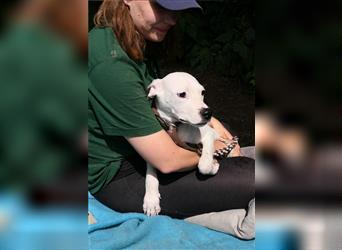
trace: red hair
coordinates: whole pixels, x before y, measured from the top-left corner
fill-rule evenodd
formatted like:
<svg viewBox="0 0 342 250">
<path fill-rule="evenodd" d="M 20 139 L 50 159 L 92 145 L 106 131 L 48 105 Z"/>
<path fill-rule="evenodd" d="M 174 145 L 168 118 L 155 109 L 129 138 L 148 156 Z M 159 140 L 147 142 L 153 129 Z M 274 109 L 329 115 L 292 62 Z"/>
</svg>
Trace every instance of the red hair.
<svg viewBox="0 0 342 250">
<path fill-rule="evenodd" d="M 95 13 L 94 22 L 96 27 L 111 27 L 117 38 L 120 45 L 129 57 L 135 61 L 142 61 L 144 57 L 144 50 L 146 45 L 145 40 L 141 34 L 136 30 L 134 23 L 130 15 L 128 6 L 121 0 L 104 0 L 96 14 Z"/>
</svg>

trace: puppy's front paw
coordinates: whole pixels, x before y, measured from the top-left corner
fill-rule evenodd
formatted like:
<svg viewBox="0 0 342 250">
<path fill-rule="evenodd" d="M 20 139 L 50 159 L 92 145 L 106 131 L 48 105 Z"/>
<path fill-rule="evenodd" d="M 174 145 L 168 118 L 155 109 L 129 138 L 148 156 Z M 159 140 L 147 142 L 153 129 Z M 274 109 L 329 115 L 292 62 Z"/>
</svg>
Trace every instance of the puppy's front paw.
<svg viewBox="0 0 342 250">
<path fill-rule="evenodd" d="M 160 194 L 158 193 L 146 193 L 144 197 L 144 201 L 143 208 L 145 214 L 149 216 L 153 216 L 158 215 L 161 210 L 160 205 Z"/>
<path fill-rule="evenodd" d="M 200 173 L 201 173 L 205 175 L 215 175 L 218 171 L 219 167 L 219 163 L 215 160 L 213 159 L 202 157 L 201 156 L 198 166 Z"/>
<path fill-rule="evenodd" d="M 212 168 L 210 173 L 208 174 L 214 175 L 218 172 L 219 168 L 219 163 L 218 161 L 214 159 L 212 163 Z"/>
</svg>

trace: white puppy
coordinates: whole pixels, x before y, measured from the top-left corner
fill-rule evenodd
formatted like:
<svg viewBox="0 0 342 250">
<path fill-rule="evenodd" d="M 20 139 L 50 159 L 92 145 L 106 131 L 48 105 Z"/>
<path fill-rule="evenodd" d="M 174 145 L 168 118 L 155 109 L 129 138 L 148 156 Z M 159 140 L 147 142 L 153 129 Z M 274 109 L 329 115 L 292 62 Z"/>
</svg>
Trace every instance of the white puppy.
<svg viewBox="0 0 342 250">
<path fill-rule="evenodd" d="M 181 72 L 176 72 L 168 75 L 161 79 L 156 79 L 150 84 L 148 98 L 155 98 L 155 106 L 158 113 L 163 122 L 171 129 L 177 125 L 177 134 L 179 139 L 185 143 L 197 144 L 202 143 L 202 153 L 198 165 L 199 171 L 203 174 L 216 174 L 219 168 L 219 163 L 213 158 L 214 152 L 214 141 L 220 137 L 213 128 L 207 125 L 211 118 L 212 113 L 209 108 L 204 102 L 204 89 L 194 77 L 189 74 Z M 146 184 L 146 188 L 143 207 L 145 213 L 150 216 L 158 214 L 161 210 L 159 201 L 160 197 L 159 190 L 159 184 L 155 169 L 147 163 Z"/>
</svg>

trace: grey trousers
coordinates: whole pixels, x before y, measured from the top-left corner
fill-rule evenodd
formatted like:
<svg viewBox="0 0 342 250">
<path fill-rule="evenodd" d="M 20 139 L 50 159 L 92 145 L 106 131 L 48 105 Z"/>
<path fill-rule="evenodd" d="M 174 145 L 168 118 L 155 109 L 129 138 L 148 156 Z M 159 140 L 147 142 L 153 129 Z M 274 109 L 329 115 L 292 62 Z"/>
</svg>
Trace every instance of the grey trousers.
<svg viewBox="0 0 342 250">
<path fill-rule="evenodd" d="M 198 224 L 214 230 L 224 232 L 235 236 L 241 239 L 251 239 L 255 238 L 255 198 L 249 202 L 248 210 L 242 209 L 236 209 L 219 212 L 215 212 L 203 214 L 187 218 L 185 220 L 191 223 Z M 255 159 L 255 146 L 245 147 L 240 149 L 242 155 L 251 158 Z"/>
</svg>

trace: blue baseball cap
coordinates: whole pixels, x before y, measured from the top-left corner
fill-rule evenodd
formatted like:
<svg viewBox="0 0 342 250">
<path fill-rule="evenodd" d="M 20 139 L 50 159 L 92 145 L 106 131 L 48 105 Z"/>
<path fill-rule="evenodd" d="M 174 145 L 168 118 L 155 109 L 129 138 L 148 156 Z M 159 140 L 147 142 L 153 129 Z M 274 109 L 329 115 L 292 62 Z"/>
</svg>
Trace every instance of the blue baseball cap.
<svg viewBox="0 0 342 250">
<path fill-rule="evenodd" d="M 178 11 L 188 9 L 195 8 L 202 9 L 202 7 L 198 4 L 196 0 L 155 0 L 159 5 L 166 9 L 174 11 Z"/>
</svg>

